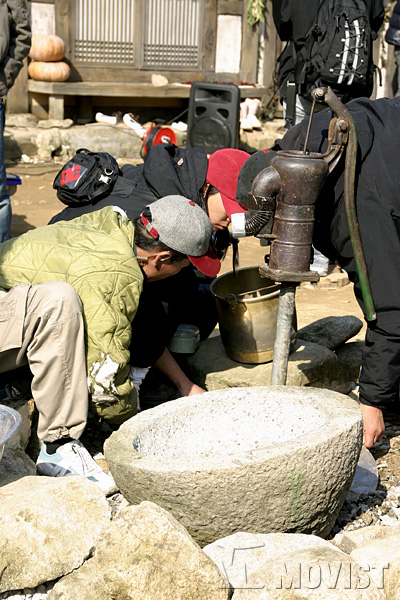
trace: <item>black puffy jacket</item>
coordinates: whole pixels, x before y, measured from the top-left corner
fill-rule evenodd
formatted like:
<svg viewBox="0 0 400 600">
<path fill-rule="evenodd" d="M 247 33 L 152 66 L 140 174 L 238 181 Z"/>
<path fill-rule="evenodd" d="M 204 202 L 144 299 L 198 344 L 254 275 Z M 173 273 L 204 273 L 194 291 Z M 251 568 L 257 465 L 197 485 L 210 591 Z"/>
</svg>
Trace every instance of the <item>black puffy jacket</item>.
<svg viewBox="0 0 400 600">
<path fill-rule="evenodd" d="M 145 207 L 158 199 L 168 195 L 180 195 L 199 203 L 200 199 L 200 191 L 205 181 L 208 165 L 207 154 L 203 148 L 182 149 L 170 144 L 159 144 L 152 147 L 146 156 L 143 164 L 137 165 L 126 165 L 122 167 L 122 177 L 118 178 L 111 194 L 89 205 L 67 207 L 51 219 L 50 224 L 63 220 L 70 220 L 86 213 L 95 211 L 110 205 L 115 205 L 123 209 L 131 220 L 135 221 L 140 215 Z M 120 185 L 122 179 L 125 185 Z"/>
<path fill-rule="evenodd" d="M 394 7 L 392 15 L 390 20 L 389 27 L 386 33 L 385 38 L 386 42 L 393 45 L 400 46 L 400 0 L 398 0 Z"/>
<path fill-rule="evenodd" d="M 400 97 L 392 99 L 383 98 L 374 101 L 363 98 L 352 101 L 346 105 L 354 120 L 358 137 L 358 151 L 355 187 L 357 216 L 377 318 L 374 322 L 368 323 L 360 380 L 360 398 L 363 403 L 383 408 L 397 401 L 400 385 L 400 150 L 398 142 L 398 124 L 400 120 Z M 364 306 L 344 209 L 344 157 L 327 178 L 316 207 L 317 216 L 313 241 L 316 248 L 336 259 L 354 284 L 354 292 L 363 311 Z M 327 108 L 313 117 L 308 147 L 309 151 L 324 152 L 327 147 L 328 125 L 333 113 Z M 282 140 L 277 141 L 274 150 L 303 149 L 309 118 L 289 130 Z"/>
</svg>

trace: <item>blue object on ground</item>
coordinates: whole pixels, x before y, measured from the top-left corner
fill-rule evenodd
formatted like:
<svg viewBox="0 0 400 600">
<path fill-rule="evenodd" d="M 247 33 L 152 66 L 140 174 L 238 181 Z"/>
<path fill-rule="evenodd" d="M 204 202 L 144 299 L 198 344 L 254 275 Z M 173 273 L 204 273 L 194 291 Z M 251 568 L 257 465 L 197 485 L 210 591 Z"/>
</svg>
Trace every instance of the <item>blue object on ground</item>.
<svg viewBox="0 0 400 600">
<path fill-rule="evenodd" d="M 6 182 L 7 186 L 13 186 L 22 184 L 22 182 L 19 176 L 15 174 L 13 174 L 6 172 Z"/>
</svg>

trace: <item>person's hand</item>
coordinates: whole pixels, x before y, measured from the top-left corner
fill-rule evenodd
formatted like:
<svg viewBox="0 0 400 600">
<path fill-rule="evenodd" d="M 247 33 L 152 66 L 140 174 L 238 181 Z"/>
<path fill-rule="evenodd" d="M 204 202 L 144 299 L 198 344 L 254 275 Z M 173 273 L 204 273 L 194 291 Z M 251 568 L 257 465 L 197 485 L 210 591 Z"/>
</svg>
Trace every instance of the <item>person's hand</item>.
<svg viewBox="0 0 400 600">
<path fill-rule="evenodd" d="M 206 390 L 195 384 L 189 380 L 188 380 L 187 384 L 181 387 L 183 388 L 178 390 L 182 396 L 188 396 L 203 393 L 205 393 Z"/>
<path fill-rule="evenodd" d="M 362 414 L 364 435 L 363 438 L 363 443 L 366 448 L 370 448 L 377 442 L 382 441 L 385 428 L 382 410 L 376 407 L 363 404 L 360 404 Z"/>
<path fill-rule="evenodd" d="M 163 353 L 155 363 L 156 367 L 162 371 L 174 384 L 177 388 L 181 397 L 183 397 L 203 393 L 206 391 L 192 382 L 183 371 L 167 348 L 165 348 Z"/>
</svg>

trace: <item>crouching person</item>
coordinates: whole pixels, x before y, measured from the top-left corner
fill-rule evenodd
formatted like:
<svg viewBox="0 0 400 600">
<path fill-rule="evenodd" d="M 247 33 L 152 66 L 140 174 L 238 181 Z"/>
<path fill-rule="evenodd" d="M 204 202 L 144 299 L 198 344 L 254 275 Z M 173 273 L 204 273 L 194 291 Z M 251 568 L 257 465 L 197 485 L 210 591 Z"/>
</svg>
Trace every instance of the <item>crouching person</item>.
<svg viewBox="0 0 400 600">
<path fill-rule="evenodd" d="M 42 443 L 37 465 L 38 472 L 48 476 L 82 475 L 90 479 L 107 494 L 117 491 L 113 478 L 95 462 L 79 440 L 86 426 L 88 407 L 88 390 L 86 372 L 84 330 L 81 302 L 74 288 L 68 283 L 57 281 L 37 285 L 23 284 L 15 286 L 8 291 L 0 290 L 0 371 L 4 373 L 28 364 L 32 374 L 31 390 L 39 414 L 37 434 Z"/>
<path fill-rule="evenodd" d="M 56 332 L 63 322 L 68 330 L 69 319 L 56 313 L 51 321 L 41 305 L 35 313 L 41 327 L 51 329 L 54 336 L 35 338 L 20 346 L 19 354 L 28 362 L 33 375 L 32 394 L 41 415 L 39 436 L 45 442 L 38 460 L 38 472 L 56 476 L 73 474 L 70 469 L 58 469 L 53 450 L 60 454 L 60 444 L 71 449 L 71 457 L 79 445 L 77 441 L 86 424 L 88 393 L 91 406 L 103 418 L 118 425 L 137 413 L 137 393 L 131 375 L 129 347 L 131 343 L 131 323 L 136 312 L 145 276 L 150 282 L 176 274 L 191 261 L 203 273 L 214 271 L 217 259 L 208 249 L 212 226 L 205 212 L 191 201 L 176 195 L 160 199 L 149 206 L 134 225 L 120 208 L 108 207 L 67 222 L 62 222 L 27 232 L 0 245 L 0 290 L 9 291 L 1 300 L 12 299 L 17 290 L 37 290 L 56 286 L 63 297 L 60 287 L 67 289 L 66 296 L 74 296 L 68 284 L 73 287 L 77 295 L 75 304 L 82 307 L 84 331 L 77 335 L 74 328 L 66 339 Z M 60 378 L 61 365 L 65 381 L 56 386 L 51 374 L 56 373 Z M 2 362 L 2 372 L 15 368 L 20 364 Z M 36 354 L 46 343 L 46 351 L 38 359 Z M 6 341 L 0 348 L 3 352 L 12 347 Z M 144 236 L 148 240 L 143 249 L 138 243 Z M 79 377 L 73 373 L 78 362 L 80 367 Z M 38 335 L 38 325 L 33 324 L 33 332 Z M 81 405 L 74 412 L 75 402 Z M 65 304 L 60 299 L 59 310 Z M 65 400 L 67 390 L 70 398 Z M 6 314 L 12 312 L 5 307 Z"/>
</svg>

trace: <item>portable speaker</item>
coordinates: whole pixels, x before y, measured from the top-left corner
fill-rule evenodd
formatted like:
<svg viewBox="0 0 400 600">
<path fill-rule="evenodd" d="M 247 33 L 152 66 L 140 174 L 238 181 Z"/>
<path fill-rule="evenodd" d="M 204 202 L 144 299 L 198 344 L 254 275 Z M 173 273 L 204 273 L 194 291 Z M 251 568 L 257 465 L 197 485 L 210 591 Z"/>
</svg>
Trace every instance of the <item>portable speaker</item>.
<svg viewBox="0 0 400 600">
<path fill-rule="evenodd" d="M 187 147 L 202 147 L 210 154 L 219 149 L 226 148 L 237 148 L 239 144 L 239 127 L 240 93 L 238 86 L 231 84 L 222 84 L 202 82 L 194 82 L 192 85 L 189 103 L 188 118 Z"/>
</svg>

